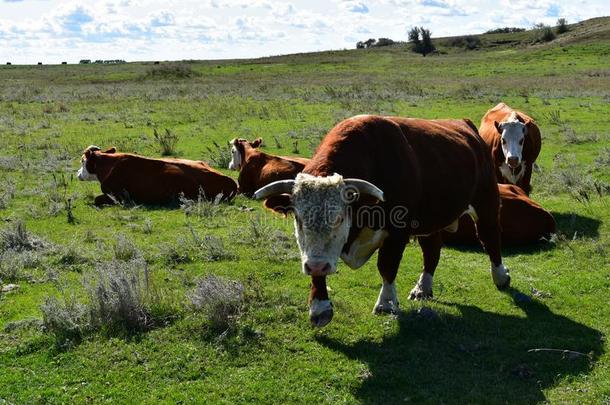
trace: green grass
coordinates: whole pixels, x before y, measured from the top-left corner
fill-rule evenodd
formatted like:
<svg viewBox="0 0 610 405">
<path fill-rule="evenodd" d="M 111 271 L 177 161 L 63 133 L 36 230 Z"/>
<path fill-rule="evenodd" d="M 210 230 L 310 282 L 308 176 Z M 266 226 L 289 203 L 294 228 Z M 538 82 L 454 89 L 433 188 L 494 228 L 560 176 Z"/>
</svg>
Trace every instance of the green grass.
<svg viewBox="0 0 610 405">
<path fill-rule="evenodd" d="M 610 332 L 610 196 L 593 192 L 579 201 L 555 174 L 570 161 L 582 183 L 610 184 L 610 166 L 596 162 L 610 142 L 607 121 L 610 111 L 609 38 L 589 35 L 584 40 L 530 47 L 503 47 L 422 57 L 399 47 L 293 55 L 244 61 L 205 61 L 188 63 L 199 74 L 187 79 L 147 79 L 152 64 L 139 63 L 111 66 L 0 67 L 0 203 L 8 183 L 14 184 L 14 193 L 0 208 L 1 228 L 10 228 L 17 219 L 24 220 L 29 231 L 51 243 L 32 268 L 22 269 L 15 280 L 2 280 L 20 285 L 18 291 L 0 295 L 0 403 L 132 402 L 281 403 L 395 403 L 399 402 L 458 403 L 606 403 L 610 402 L 610 358 L 607 337 Z M 505 262 L 512 270 L 513 290 L 498 293 L 490 279 L 487 256 L 478 249 L 444 248 L 435 281 L 435 299 L 423 304 L 405 299 L 418 276 L 423 262 L 416 242 L 408 245 L 397 280 L 403 313 L 397 317 L 370 315 L 381 284 L 373 259 L 355 272 L 341 265 L 339 274 L 328 279 L 336 317 L 328 327 L 315 331 L 309 326 L 306 300 L 310 281 L 300 273 L 291 222 L 264 211 L 260 203 L 241 198 L 219 208 L 215 217 L 186 215 L 181 209 L 111 207 L 99 210 L 91 206 L 100 184 L 75 181 L 81 151 L 90 144 L 153 156 L 161 156 L 152 131 L 168 129 L 179 136 L 177 156 L 205 160 L 214 142 L 222 145 L 234 137 L 264 137 L 267 151 L 290 155 L 296 139 L 300 155 L 309 156 L 327 130 L 343 118 L 365 112 L 431 118 L 469 117 L 477 124 L 485 111 L 501 100 L 525 111 L 537 120 L 543 133 L 543 148 L 534 177 L 533 198 L 555 214 L 561 236 L 554 242 L 526 248 L 505 250 Z M 172 321 L 136 335 L 100 332 L 89 334 L 70 349 L 56 347 L 53 337 L 32 324 L 14 328 L 16 321 L 42 318 L 40 307 L 47 295 L 57 295 L 60 286 L 83 297 L 82 281 L 99 262 L 111 260 L 118 233 L 133 241 L 147 261 L 154 283 L 174 305 Z M 197 278 L 208 273 L 242 281 L 250 297 L 233 330 L 220 336 L 188 304 L 188 295 Z M 167 251 L 184 251 L 192 238 L 190 228 L 200 236 L 218 236 L 233 255 L 213 262 L 191 251 L 184 260 L 169 261 Z M 572 358 L 553 352 L 527 352 L 536 348 L 570 349 L 586 355 Z M 63 202 L 73 196 L 75 224 L 69 224 Z M 68 245 L 84 259 L 76 264 L 62 259 Z M 416 315 L 418 308 L 431 307 L 439 318 Z M 53 175 L 67 178 L 67 190 L 53 184 Z M 564 134 L 568 127 L 584 142 L 571 142 Z M 532 296 L 532 288 L 543 292 L 522 303 L 517 292 Z M 251 220 L 263 227 L 261 236 L 252 236 Z"/>
</svg>

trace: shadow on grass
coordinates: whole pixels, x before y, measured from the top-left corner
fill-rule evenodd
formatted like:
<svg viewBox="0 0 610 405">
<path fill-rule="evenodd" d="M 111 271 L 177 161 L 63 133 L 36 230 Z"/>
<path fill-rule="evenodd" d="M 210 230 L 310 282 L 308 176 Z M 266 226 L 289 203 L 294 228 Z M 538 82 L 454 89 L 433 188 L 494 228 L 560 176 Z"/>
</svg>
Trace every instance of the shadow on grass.
<svg viewBox="0 0 610 405">
<path fill-rule="evenodd" d="M 523 311 L 523 315 L 516 316 L 502 315 L 484 311 L 472 305 L 445 304 L 459 309 L 461 316 L 445 315 L 429 319 L 413 313 L 399 315 L 399 332 L 380 341 L 361 340 L 350 344 L 324 336 L 318 337 L 318 341 L 329 348 L 368 365 L 371 374 L 357 390 L 356 395 L 364 404 L 397 403 L 407 401 L 418 403 L 533 403 L 545 401 L 544 390 L 554 386 L 558 379 L 589 372 L 603 351 L 603 335 L 598 331 L 559 315 L 552 313 L 542 302 L 514 302 Z M 587 354 L 570 359 L 557 352 L 527 352 L 535 348 L 567 349 Z M 511 289 L 513 295 L 517 292 Z"/>
<path fill-rule="evenodd" d="M 576 234 L 577 237 L 582 237 L 595 238 L 599 237 L 599 228 L 602 222 L 600 220 L 580 215 L 576 213 L 566 213 L 552 212 L 557 224 L 557 230 L 571 239 Z"/>
</svg>

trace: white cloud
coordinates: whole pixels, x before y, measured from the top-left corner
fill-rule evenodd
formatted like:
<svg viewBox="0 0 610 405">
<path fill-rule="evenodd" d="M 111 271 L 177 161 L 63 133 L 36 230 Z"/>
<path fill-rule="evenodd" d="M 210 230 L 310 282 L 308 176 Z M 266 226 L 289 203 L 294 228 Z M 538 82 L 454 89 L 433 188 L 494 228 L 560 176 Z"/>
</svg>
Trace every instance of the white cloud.
<svg viewBox="0 0 610 405">
<path fill-rule="evenodd" d="M 558 2 L 554 0 L 499 0 L 437 0 L 292 0 L 288 2 L 265 0 L 69 0 L 50 1 L 28 0 L 0 0 L 0 59 L 20 63 L 75 61 L 85 58 L 138 60 L 235 58 L 330 49 L 353 48 L 357 40 L 380 36 L 404 41 L 408 29 L 415 25 L 423 25 L 431 29 L 434 36 L 457 35 L 480 32 L 500 26 L 530 27 L 537 22 L 554 23 L 558 17 L 566 16 L 570 22 L 610 13 L 610 4 L 605 0 L 583 0 Z"/>
</svg>

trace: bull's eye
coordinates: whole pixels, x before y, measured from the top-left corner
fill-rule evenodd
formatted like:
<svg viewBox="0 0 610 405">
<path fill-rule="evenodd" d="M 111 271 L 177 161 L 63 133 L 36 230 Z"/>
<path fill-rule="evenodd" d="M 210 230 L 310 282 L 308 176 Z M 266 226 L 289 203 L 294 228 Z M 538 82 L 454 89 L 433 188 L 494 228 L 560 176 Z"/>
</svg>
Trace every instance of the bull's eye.
<svg viewBox="0 0 610 405">
<path fill-rule="evenodd" d="M 505 145 L 506 143 L 506 139 L 504 138 L 502 138 L 502 144 Z"/>
<path fill-rule="evenodd" d="M 298 227 L 300 229 L 302 229 L 302 222 L 301 218 L 295 215 L 295 219 Z"/>
<path fill-rule="evenodd" d="M 519 143 L 521 145 L 523 145 L 524 141 L 524 139 L 521 139 Z"/>
</svg>

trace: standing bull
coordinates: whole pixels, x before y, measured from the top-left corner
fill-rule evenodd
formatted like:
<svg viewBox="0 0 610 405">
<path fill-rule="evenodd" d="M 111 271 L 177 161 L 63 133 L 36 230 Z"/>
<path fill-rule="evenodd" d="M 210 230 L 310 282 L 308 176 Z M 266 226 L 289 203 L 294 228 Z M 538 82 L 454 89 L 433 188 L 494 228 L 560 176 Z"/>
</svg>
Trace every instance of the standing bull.
<svg viewBox="0 0 610 405">
<path fill-rule="evenodd" d="M 265 206 L 280 213 L 294 212 L 296 237 L 301 254 L 303 273 L 312 277 L 310 300 L 310 321 L 319 328 L 332 321 L 333 311 L 326 287 L 326 276 L 336 272 L 339 256 L 350 268 L 359 268 L 379 249 L 377 264 L 383 283 L 373 312 L 396 312 L 399 304 L 395 280 L 404 249 L 411 236 L 417 236 L 423 252 L 424 261 L 423 272 L 410 294 L 411 300 L 432 297 L 432 279 L 440 257 L 442 229 L 456 228 L 459 217 L 466 211 L 476 216 L 478 235 L 491 260 L 491 275 L 496 286 L 501 289 L 510 286 L 510 275 L 502 262 L 498 221 L 499 203 L 498 189 L 489 150 L 478 134 L 475 126 L 469 120 L 426 120 L 366 115 L 350 118 L 339 123 L 325 136 L 311 160 L 295 180 L 276 181 L 258 190 L 254 198 L 266 199 Z"/>
</svg>

